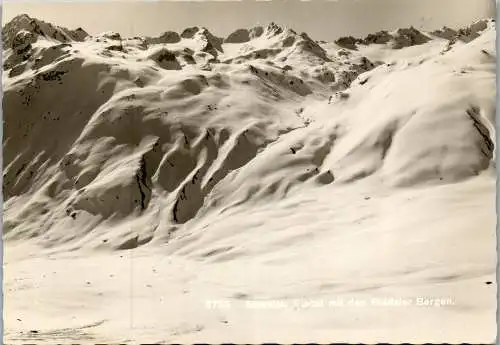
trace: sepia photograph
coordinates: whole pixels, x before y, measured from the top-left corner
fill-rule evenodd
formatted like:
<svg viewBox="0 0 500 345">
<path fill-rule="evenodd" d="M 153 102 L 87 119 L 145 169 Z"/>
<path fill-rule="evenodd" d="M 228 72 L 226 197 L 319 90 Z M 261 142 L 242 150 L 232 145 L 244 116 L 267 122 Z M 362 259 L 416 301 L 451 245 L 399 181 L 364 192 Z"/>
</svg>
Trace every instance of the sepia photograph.
<svg viewBox="0 0 500 345">
<path fill-rule="evenodd" d="M 3 344 L 384 343 L 494 343 L 497 335 L 496 134 L 496 3 L 492 0 L 371 0 L 23 1 L 7 0 L 2 5 L 2 48 Z"/>
</svg>

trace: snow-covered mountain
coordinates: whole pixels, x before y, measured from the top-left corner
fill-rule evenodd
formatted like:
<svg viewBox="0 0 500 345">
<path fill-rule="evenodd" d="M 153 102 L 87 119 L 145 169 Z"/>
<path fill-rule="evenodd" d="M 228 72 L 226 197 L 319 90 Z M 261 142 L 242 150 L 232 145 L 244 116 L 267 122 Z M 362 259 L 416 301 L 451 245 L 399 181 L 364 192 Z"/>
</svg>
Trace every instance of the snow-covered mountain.
<svg viewBox="0 0 500 345">
<path fill-rule="evenodd" d="M 307 35 L 276 24 L 235 31 L 224 38 L 214 36 L 206 27 L 190 27 L 180 33 L 168 31 L 156 37 L 123 37 L 114 31 L 92 36 L 82 29 L 70 30 L 21 14 L 3 27 L 3 156 L 4 238 L 6 242 L 6 316 L 6 339 L 50 341 L 53 330 L 70 328 L 82 340 L 80 325 L 104 320 L 92 332 L 92 339 L 148 341 L 197 342 L 330 341 L 394 341 L 390 334 L 374 339 L 370 329 L 389 327 L 402 331 L 413 328 L 412 341 L 488 341 L 494 338 L 495 288 L 481 283 L 495 273 L 495 81 L 496 61 L 494 20 L 483 20 L 464 29 L 423 32 L 412 27 L 375 33 L 364 38 L 345 37 L 329 42 L 317 42 Z M 296 316 L 260 313 L 258 322 L 250 308 L 210 314 L 198 300 L 220 298 L 235 302 L 250 299 L 331 298 L 349 293 L 368 298 L 385 291 L 385 295 L 441 294 L 453 290 L 457 305 L 464 302 L 466 288 L 482 296 L 467 314 L 459 309 L 404 309 L 410 324 L 402 324 L 402 309 L 374 319 L 373 308 L 311 311 Z M 123 282 L 102 280 L 114 269 L 126 265 L 118 256 L 139 254 L 142 270 L 149 272 L 166 256 L 180 260 L 185 270 L 171 266 L 171 279 L 139 272 L 135 279 L 153 281 L 145 293 L 168 300 L 176 314 L 187 305 L 195 315 L 180 326 L 172 320 L 159 325 L 152 319 L 130 330 L 117 313 Z M 73 300 L 87 299 L 98 308 L 105 300 L 110 306 L 89 313 L 83 322 L 52 317 L 36 333 L 20 335 L 46 315 L 66 315 Z M 101 274 L 92 288 L 107 294 L 88 297 L 89 286 L 78 287 L 79 274 L 91 280 Z M 475 321 L 482 325 L 470 333 L 453 334 L 458 324 Z M 47 298 L 46 309 L 26 305 L 26 294 Z M 19 287 L 19 275 L 37 282 L 27 291 Z M 59 272 L 43 281 L 33 275 L 45 270 Z M 17 309 L 30 315 L 25 323 L 16 321 Z M 342 315 L 360 318 L 357 324 L 340 321 Z M 166 285 L 180 287 L 166 298 L 163 294 Z M 435 320 L 445 315 L 448 321 L 438 330 Z M 138 300 L 139 308 L 145 308 L 149 297 Z M 167 310 L 153 314 L 165 321 Z M 189 281 L 191 294 L 180 291 Z M 57 269 L 48 257 L 59 257 Z M 471 288 L 471 278 L 482 282 Z"/>
</svg>

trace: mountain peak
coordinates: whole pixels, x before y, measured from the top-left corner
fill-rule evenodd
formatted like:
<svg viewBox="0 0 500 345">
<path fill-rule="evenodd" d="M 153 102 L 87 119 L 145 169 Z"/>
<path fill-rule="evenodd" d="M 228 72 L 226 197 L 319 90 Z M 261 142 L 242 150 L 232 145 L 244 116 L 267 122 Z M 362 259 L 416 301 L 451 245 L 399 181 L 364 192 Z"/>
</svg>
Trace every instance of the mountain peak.
<svg viewBox="0 0 500 345">
<path fill-rule="evenodd" d="M 82 29 L 72 30 L 62 27 L 56 26 L 38 19 L 33 18 L 26 14 L 20 14 L 4 25 L 2 29 L 2 37 L 6 46 L 10 48 L 18 35 L 21 31 L 23 36 L 29 35 L 34 37 L 35 42 L 40 36 L 47 39 L 53 39 L 65 43 L 72 40 L 77 41 L 82 41 L 89 35 Z"/>
<path fill-rule="evenodd" d="M 279 25 L 274 22 L 272 22 L 268 24 L 265 29 L 265 32 L 267 36 L 273 36 L 278 35 L 284 32 L 286 28 L 283 26 Z"/>
</svg>

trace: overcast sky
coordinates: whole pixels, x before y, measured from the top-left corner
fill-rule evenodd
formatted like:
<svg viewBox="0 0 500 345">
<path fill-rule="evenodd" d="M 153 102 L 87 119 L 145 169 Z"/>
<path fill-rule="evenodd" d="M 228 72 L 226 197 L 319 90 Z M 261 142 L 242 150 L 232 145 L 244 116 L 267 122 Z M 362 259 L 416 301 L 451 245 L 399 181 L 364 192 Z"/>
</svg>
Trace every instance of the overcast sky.
<svg viewBox="0 0 500 345">
<path fill-rule="evenodd" d="M 3 2 L 3 24 L 15 16 L 22 13 L 62 26 L 73 28 L 81 27 L 91 34 L 107 31 L 118 31 L 124 36 L 148 35 L 153 36 L 168 30 L 181 31 L 188 26 L 205 26 L 214 34 L 224 36 L 238 28 L 252 27 L 259 24 L 265 25 L 272 21 L 288 26 L 299 32 L 305 31 L 313 38 L 319 40 L 331 40 L 346 35 L 360 36 L 383 29 L 390 30 L 411 25 L 421 29 L 436 29 L 443 26 L 456 27 L 467 25 L 476 20 L 495 16 L 495 0 L 339 0 L 335 1 L 317 0 L 306 1 L 294 0 L 277 0 L 267 1 L 243 0 L 238 2 L 218 1 L 121 1 L 52 2 L 46 1 L 32 2 L 10 1 Z"/>
</svg>

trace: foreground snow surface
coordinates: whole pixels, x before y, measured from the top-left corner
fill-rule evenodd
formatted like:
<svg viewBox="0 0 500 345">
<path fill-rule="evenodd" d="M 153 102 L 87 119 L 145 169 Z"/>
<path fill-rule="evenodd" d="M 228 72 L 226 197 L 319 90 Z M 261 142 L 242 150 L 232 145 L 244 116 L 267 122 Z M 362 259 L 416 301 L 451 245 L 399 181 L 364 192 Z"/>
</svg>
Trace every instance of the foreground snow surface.
<svg viewBox="0 0 500 345">
<path fill-rule="evenodd" d="M 409 29 L 377 34 L 350 44 L 349 38 L 328 44 L 274 24 L 261 28 L 239 30 L 222 40 L 203 28 L 189 28 L 179 35 L 170 31 L 158 37 L 126 39 L 112 32 L 90 37 L 82 30 L 71 31 L 21 15 L 4 27 L 4 187 L 4 301 L 5 343 L 104 343 L 421 342 L 492 342 L 496 336 L 495 141 L 495 26 L 486 19 L 448 37 L 442 32 L 424 33 Z"/>
</svg>

